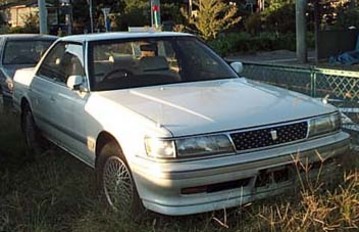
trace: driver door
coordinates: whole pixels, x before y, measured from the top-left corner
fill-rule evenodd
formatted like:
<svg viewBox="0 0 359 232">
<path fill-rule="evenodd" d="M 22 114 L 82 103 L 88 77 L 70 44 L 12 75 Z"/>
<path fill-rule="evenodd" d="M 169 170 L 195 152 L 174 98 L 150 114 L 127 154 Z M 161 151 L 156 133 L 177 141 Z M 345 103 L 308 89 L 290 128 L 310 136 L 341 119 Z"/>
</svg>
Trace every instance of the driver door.
<svg viewBox="0 0 359 232">
<path fill-rule="evenodd" d="M 84 108 L 89 95 L 89 91 L 76 91 L 69 88 L 66 83 L 69 76 L 74 75 L 83 76 L 85 89 L 88 89 L 88 85 L 87 78 L 85 74 L 84 62 L 83 45 L 76 43 L 61 42 L 55 46 L 45 59 L 39 69 L 37 77 L 39 82 L 36 86 L 42 87 L 36 91 L 40 99 L 39 103 L 36 107 L 39 114 L 41 114 L 42 124 L 46 129 L 44 130 L 48 133 L 48 137 L 55 142 L 73 153 L 77 155 L 82 154 L 83 148 L 87 146 L 87 142 L 85 129 L 85 125 L 83 121 L 85 114 Z M 78 157 L 83 159 L 84 157 Z"/>
</svg>

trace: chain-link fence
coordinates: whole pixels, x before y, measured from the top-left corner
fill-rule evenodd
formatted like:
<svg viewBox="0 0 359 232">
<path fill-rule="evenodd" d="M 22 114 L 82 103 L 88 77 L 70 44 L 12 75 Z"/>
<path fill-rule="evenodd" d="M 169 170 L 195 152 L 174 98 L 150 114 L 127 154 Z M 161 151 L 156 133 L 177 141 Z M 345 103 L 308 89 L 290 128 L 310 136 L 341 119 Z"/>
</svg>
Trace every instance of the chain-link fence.
<svg viewBox="0 0 359 232">
<path fill-rule="evenodd" d="M 318 98 L 325 98 L 332 104 L 338 107 L 343 114 L 343 126 L 350 131 L 353 136 L 353 138 L 359 145 L 359 72 L 339 70 L 318 68 L 314 66 L 308 67 L 291 66 L 287 65 L 269 64 L 250 62 L 243 62 L 244 68 L 242 75 L 250 79 L 256 80 L 282 87 Z"/>
</svg>

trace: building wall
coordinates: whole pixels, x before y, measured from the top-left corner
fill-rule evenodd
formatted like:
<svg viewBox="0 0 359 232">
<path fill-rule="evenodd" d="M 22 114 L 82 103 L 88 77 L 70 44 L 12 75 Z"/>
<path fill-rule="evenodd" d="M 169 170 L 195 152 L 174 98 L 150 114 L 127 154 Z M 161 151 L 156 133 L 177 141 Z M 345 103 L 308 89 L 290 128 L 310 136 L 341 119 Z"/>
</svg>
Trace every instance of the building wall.
<svg viewBox="0 0 359 232">
<path fill-rule="evenodd" d="M 35 7 L 23 6 L 15 6 L 17 7 L 12 7 L 7 10 L 6 17 L 9 24 L 13 27 L 19 26 L 22 27 L 25 25 L 25 22 L 30 14 L 35 15 L 39 14 L 38 13 L 38 7 L 34 6 Z M 58 16 L 57 9 L 53 7 L 49 7 L 47 8 L 48 12 L 48 17 L 47 17 L 49 26 L 50 25 L 57 25 L 58 23 Z"/>
<path fill-rule="evenodd" d="M 30 14 L 35 15 L 37 14 L 38 10 L 38 8 L 36 7 L 16 6 L 18 7 L 13 7 L 9 9 L 9 24 L 13 27 L 19 26 L 21 27 L 25 25 L 25 22 L 27 18 Z"/>
</svg>

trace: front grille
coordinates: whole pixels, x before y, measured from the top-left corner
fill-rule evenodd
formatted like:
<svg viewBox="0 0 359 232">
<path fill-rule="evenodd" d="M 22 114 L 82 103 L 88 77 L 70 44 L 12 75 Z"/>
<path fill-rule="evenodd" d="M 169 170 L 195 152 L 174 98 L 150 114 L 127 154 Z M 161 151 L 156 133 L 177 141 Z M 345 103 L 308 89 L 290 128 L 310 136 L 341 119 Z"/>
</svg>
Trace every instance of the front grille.
<svg viewBox="0 0 359 232">
<path fill-rule="evenodd" d="M 237 151 L 241 151 L 245 150 L 256 149 L 276 145 L 283 144 L 299 140 L 305 139 L 307 135 L 308 125 L 306 121 L 292 124 L 277 126 L 261 129 L 234 133 L 230 134 L 231 137 L 235 145 Z"/>
</svg>

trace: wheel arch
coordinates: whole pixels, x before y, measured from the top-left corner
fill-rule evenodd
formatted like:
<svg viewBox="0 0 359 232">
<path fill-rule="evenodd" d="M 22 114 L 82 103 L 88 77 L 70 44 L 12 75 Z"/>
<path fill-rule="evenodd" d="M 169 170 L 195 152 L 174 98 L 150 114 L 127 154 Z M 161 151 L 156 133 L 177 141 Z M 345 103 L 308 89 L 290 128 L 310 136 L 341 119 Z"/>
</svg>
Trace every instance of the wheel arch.
<svg viewBox="0 0 359 232">
<path fill-rule="evenodd" d="M 126 205 L 126 209 L 130 209 L 123 211 L 127 213 L 130 212 L 131 215 L 137 216 L 145 211 L 143 205 L 142 199 L 140 198 L 139 193 L 137 189 L 137 183 L 135 180 L 131 169 L 127 162 L 126 158 L 118 141 L 112 134 L 106 131 L 102 131 L 98 136 L 96 142 L 96 160 L 95 165 L 97 181 L 100 185 L 99 186 L 103 189 L 103 193 L 105 194 L 108 205 L 112 206 L 117 211 L 116 206 L 114 206 L 111 199 L 108 194 L 107 188 L 104 184 L 103 178 L 103 170 L 105 166 L 107 160 L 112 156 L 110 152 L 102 154 L 105 156 L 101 155 L 103 149 L 109 148 L 110 151 L 113 147 L 111 146 L 106 147 L 106 144 L 113 145 L 117 149 L 113 152 L 118 152 L 119 158 L 126 168 L 127 172 L 130 177 L 131 183 L 132 196 L 130 205 Z"/>
<path fill-rule="evenodd" d="M 104 145 L 108 143 L 113 142 L 118 146 L 120 154 L 122 154 L 124 157 L 120 143 L 117 140 L 112 134 L 106 131 L 101 131 L 103 132 L 100 132 L 96 140 L 95 154 L 96 156 L 95 166 L 97 165 L 97 161 L 99 157 L 101 151 Z"/>
<path fill-rule="evenodd" d="M 25 108 L 28 107 L 31 111 L 31 107 L 29 102 L 27 98 L 26 97 L 22 97 L 21 101 L 20 102 L 20 109 L 21 125 L 21 129 L 24 130 L 24 126 L 23 123 L 24 125 L 22 118 L 23 120 Z"/>
<path fill-rule="evenodd" d="M 22 112 L 24 108 L 24 107 L 29 106 L 30 108 L 30 104 L 27 98 L 26 97 L 22 97 L 20 104 L 21 110 Z"/>
</svg>

